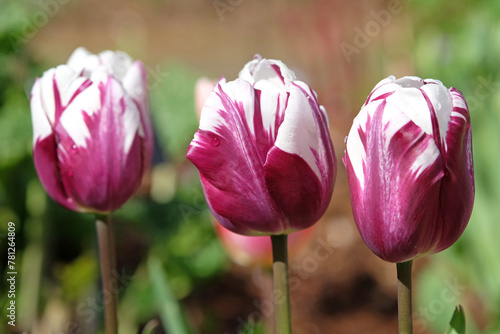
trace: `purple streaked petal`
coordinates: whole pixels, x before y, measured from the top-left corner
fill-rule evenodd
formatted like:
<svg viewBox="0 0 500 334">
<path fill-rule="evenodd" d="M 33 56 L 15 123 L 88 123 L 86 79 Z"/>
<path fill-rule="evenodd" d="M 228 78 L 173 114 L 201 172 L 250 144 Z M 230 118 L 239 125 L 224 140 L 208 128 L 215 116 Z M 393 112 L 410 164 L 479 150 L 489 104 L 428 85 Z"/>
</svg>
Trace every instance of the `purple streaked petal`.
<svg viewBox="0 0 500 334">
<path fill-rule="evenodd" d="M 278 229 L 274 222 L 282 220 L 275 205 L 266 188 L 261 162 L 251 143 L 239 141 L 242 135 L 239 131 L 243 126 L 234 124 L 237 120 L 228 119 L 228 128 L 222 128 L 216 133 L 198 130 L 192 143 L 189 147 L 187 157 L 200 171 L 200 177 L 204 190 L 205 195 L 217 220 L 227 228 L 238 233 L 250 230 L 247 226 L 253 226 L 252 230 L 264 232 L 274 232 Z"/>
<path fill-rule="evenodd" d="M 328 121 L 325 110 L 318 105 L 315 95 L 304 83 L 297 81 L 290 85 L 290 94 L 284 119 L 279 129 L 275 145 L 285 152 L 292 154 L 296 154 L 304 159 L 316 175 L 325 188 L 330 188 L 331 180 L 335 179 L 336 171 L 336 165 L 334 149 L 329 136 Z"/>
<path fill-rule="evenodd" d="M 324 187 L 320 181 L 306 161 L 298 155 L 285 152 L 277 147 L 273 147 L 269 153 L 268 158 L 264 167 L 267 189 L 279 208 L 283 213 L 288 224 L 280 227 L 286 233 L 304 229 L 311 226 L 323 215 L 328 205 L 331 194 L 325 194 Z"/>
<path fill-rule="evenodd" d="M 439 213 L 439 190 L 444 173 L 441 159 L 437 159 L 430 165 L 423 169 L 415 169 L 415 164 L 423 152 L 429 151 L 429 146 L 435 145 L 432 136 L 427 134 L 411 121 L 407 123 L 389 139 L 385 135 L 385 127 L 382 121 L 385 103 L 381 103 L 372 118 L 368 116 L 364 135 L 367 154 L 363 169 L 364 179 L 362 185 L 354 172 L 348 148 L 345 159 L 348 174 L 354 216 L 362 237 L 370 248 L 383 259 L 392 262 L 401 262 L 413 257 L 420 252 L 425 252 L 435 247 L 442 232 L 432 224 Z M 406 258 L 398 258 L 396 254 L 405 254 Z"/>
<path fill-rule="evenodd" d="M 80 206 L 103 212 L 115 210 L 121 206 L 137 189 L 140 184 L 143 171 L 143 141 L 138 133 L 139 116 L 134 104 L 123 95 L 122 88 L 114 79 L 110 78 L 106 84 L 100 83 L 99 87 L 102 105 L 99 113 L 88 113 L 84 110 L 80 111 L 85 127 L 89 133 L 89 137 L 85 139 L 85 145 L 81 145 L 73 140 L 62 122 L 55 128 L 60 141 L 58 147 L 57 154 L 60 165 L 63 184 L 66 191 Z"/>
<path fill-rule="evenodd" d="M 470 121 L 470 117 L 465 100 L 460 92 L 454 88 L 450 88 L 450 92 L 453 100 L 453 106 L 446 136 L 446 151 L 443 155 L 443 159 L 446 167 L 446 175 L 443 181 L 440 198 L 443 221 L 444 236 L 438 246 L 436 251 L 440 251 L 447 248 L 458 239 L 465 229 L 472 211 L 473 206 L 475 189 L 474 180 L 474 172 L 472 156 L 472 141 Z"/>
<path fill-rule="evenodd" d="M 33 152 L 34 164 L 41 182 L 49 195 L 58 203 L 68 209 L 78 211 L 79 209 L 71 198 L 67 194 L 62 183 L 60 171 L 60 166 L 57 159 L 55 134 L 53 133 L 41 139 L 37 140 L 34 146 Z"/>
<path fill-rule="evenodd" d="M 151 121 L 149 108 L 147 74 L 146 69 L 141 61 L 135 61 L 130 67 L 123 79 L 122 83 L 125 90 L 135 103 L 140 113 L 140 118 L 141 126 L 139 134 L 145 138 L 145 169 L 148 169 L 152 156 L 154 142 L 153 133 L 153 129 Z"/>
<path fill-rule="evenodd" d="M 450 120 L 450 115 L 453 108 L 451 95 L 446 87 L 431 81 L 425 83 L 420 89 L 428 105 L 429 110 L 431 110 L 431 118 L 436 118 L 432 120 L 433 126 L 433 133 L 435 133 L 435 139 L 439 147 L 441 144 L 445 145 L 446 139 L 446 135 L 448 128 L 448 124 Z M 436 133 L 440 135 L 436 137 Z"/>
<path fill-rule="evenodd" d="M 188 149 L 187 157 L 199 170 L 206 197 L 218 219 L 228 229 L 238 231 L 249 225 L 260 231 L 273 231 L 277 228 L 271 223 L 280 220 L 278 211 L 266 188 L 264 177 L 263 165 L 265 161 L 259 152 L 255 129 L 259 130 L 258 135 L 265 133 L 261 130 L 262 120 L 259 109 L 254 104 L 254 90 L 251 84 L 242 80 L 237 80 L 226 84 L 218 84 L 207 101 L 201 116 L 200 127 Z M 261 145 L 268 145 L 266 141 Z"/>
</svg>

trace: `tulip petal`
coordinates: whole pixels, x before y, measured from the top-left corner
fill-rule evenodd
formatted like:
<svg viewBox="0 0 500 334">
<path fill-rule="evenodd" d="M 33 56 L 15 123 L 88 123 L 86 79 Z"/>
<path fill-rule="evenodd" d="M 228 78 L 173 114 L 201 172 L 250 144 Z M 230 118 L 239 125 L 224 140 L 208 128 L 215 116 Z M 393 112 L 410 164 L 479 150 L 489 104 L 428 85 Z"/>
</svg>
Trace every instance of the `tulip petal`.
<svg viewBox="0 0 500 334">
<path fill-rule="evenodd" d="M 67 194 L 64 188 L 61 180 L 60 165 L 57 161 L 56 145 L 55 134 L 51 134 L 37 141 L 34 146 L 33 153 L 34 164 L 41 182 L 49 195 L 58 203 L 64 207 L 71 210 L 78 211 L 79 209 L 71 198 Z"/>
<path fill-rule="evenodd" d="M 392 262 L 402 262 L 412 258 L 420 252 L 426 252 L 435 246 L 442 232 L 435 229 L 433 225 L 439 213 L 439 191 L 444 174 L 442 160 L 436 158 L 439 154 L 432 135 L 428 134 L 401 112 L 396 109 L 386 107 L 387 100 L 376 106 L 369 105 L 369 111 L 358 116 L 351 131 L 344 161 L 347 168 L 353 206 L 353 211 L 358 228 L 365 242 L 382 259 Z M 358 155 L 359 150 L 350 150 L 351 137 L 360 136 L 357 142 L 362 143 L 365 154 L 362 165 L 364 178 L 360 180 L 354 170 L 351 155 Z M 387 136 L 386 129 L 391 126 L 383 119 L 394 120 L 404 124 L 391 136 Z M 426 236 L 418 239 L 413 237 L 415 234 Z M 364 129 L 356 124 L 366 124 Z M 431 162 L 421 155 L 431 157 Z M 405 254 L 405 258 L 400 258 L 398 254 Z"/>
<path fill-rule="evenodd" d="M 255 128 L 262 124 L 262 117 L 259 109 L 254 104 L 254 90 L 251 84 L 242 80 L 237 80 L 227 84 L 223 82 L 218 84 L 208 99 L 201 115 L 200 127 L 188 149 L 187 158 L 199 169 L 201 180 L 207 200 L 217 220 L 227 228 L 238 233 L 252 234 L 247 226 L 252 226 L 255 231 L 271 233 L 284 230 L 283 226 L 277 226 L 275 222 L 283 222 L 282 217 L 273 200 L 266 189 L 263 166 L 264 162 L 253 139 L 257 134 Z M 269 133 L 263 130 L 258 133 Z"/>
<path fill-rule="evenodd" d="M 438 126 L 441 142 L 445 144 L 446 142 L 446 136 L 450 119 L 450 113 L 453 108 L 452 101 L 450 94 L 446 88 L 439 82 L 434 82 L 426 80 L 426 84 L 420 88 L 420 89 L 425 96 L 429 103 L 432 105 Z"/>
<path fill-rule="evenodd" d="M 267 161 L 265 165 L 265 177 L 268 190 L 270 194 L 284 215 L 289 227 L 284 233 L 289 233 L 307 228 L 314 224 L 323 214 L 327 207 L 329 201 L 325 201 L 324 190 L 320 181 L 306 161 L 296 154 L 290 154 L 277 147 L 273 147 L 269 153 Z"/>
<path fill-rule="evenodd" d="M 135 61 L 130 67 L 123 79 L 122 83 L 125 90 L 133 100 L 135 102 L 140 113 L 141 126 L 138 134 L 145 138 L 145 150 L 146 156 L 144 161 L 146 165 L 144 170 L 148 169 L 151 161 L 154 143 L 153 129 L 152 127 L 149 110 L 147 73 L 143 63 L 139 61 Z"/>
<path fill-rule="evenodd" d="M 63 184 L 70 197 L 82 206 L 104 212 L 117 209 L 135 192 L 140 184 L 143 170 L 142 140 L 138 133 L 140 122 L 139 112 L 131 99 L 127 96 L 118 82 L 110 77 L 106 83 L 94 84 L 78 97 L 82 99 L 94 97 L 100 99 L 100 113 L 80 109 L 84 104 L 72 104 L 67 108 L 55 130 L 60 138 L 57 153 L 60 165 Z M 76 129 L 72 127 L 68 128 L 68 124 L 72 124 L 78 119 L 82 120 L 80 127 L 86 129 L 88 137 L 75 136 Z M 97 94 L 91 91 L 95 88 L 99 90 Z M 85 145 L 80 142 L 83 138 Z M 72 138 L 78 138 L 77 142 Z"/>
<path fill-rule="evenodd" d="M 44 139 L 52 134 L 52 126 L 49 117 L 45 111 L 43 106 L 42 95 L 42 79 L 37 79 L 33 87 L 30 99 L 30 103 L 32 119 L 33 127 L 33 146 L 35 147 L 37 141 Z"/>
<path fill-rule="evenodd" d="M 465 229 L 471 215 L 473 206 L 475 189 L 474 180 L 474 173 L 472 155 L 472 147 L 470 118 L 467 106 L 465 100 L 460 92 L 454 88 L 450 88 L 450 93 L 453 100 L 453 106 L 446 136 L 447 149 L 443 156 L 444 161 L 446 168 L 446 176 L 443 180 L 443 185 L 440 198 L 443 221 L 443 235 L 440 243 L 436 247 L 436 251 L 440 251 L 447 248 L 457 240 Z"/>
<path fill-rule="evenodd" d="M 295 73 L 291 70 L 282 62 L 278 60 L 268 59 L 263 59 L 260 55 L 256 55 L 252 61 L 248 62 L 240 72 L 238 77 L 255 85 L 255 89 L 265 90 L 259 85 L 267 84 L 275 87 L 272 89 L 282 89 L 289 86 L 291 82 L 296 79 Z"/>
<path fill-rule="evenodd" d="M 328 119 L 325 110 L 317 102 L 315 94 L 307 85 L 299 81 L 294 81 L 290 87 L 290 95 L 284 120 L 279 129 L 275 145 L 285 152 L 292 154 L 296 154 L 304 160 L 314 172 L 321 183 L 324 189 L 331 189 L 333 181 L 336 175 L 336 165 L 334 149 L 329 136 Z M 322 196 L 327 194 L 321 193 Z"/>
</svg>

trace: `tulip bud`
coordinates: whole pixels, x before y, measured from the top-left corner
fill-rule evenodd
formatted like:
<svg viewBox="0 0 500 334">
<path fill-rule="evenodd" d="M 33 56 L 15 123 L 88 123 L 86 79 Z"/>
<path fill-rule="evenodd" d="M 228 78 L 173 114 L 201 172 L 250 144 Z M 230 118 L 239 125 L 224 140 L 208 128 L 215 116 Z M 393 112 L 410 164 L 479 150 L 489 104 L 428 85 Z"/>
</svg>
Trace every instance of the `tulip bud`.
<svg viewBox="0 0 500 334">
<path fill-rule="evenodd" d="M 133 195 L 139 186 L 144 172 L 149 169 L 153 146 L 153 136 L 149 113 L 146 70 L 140 61 L 133 62 L 126 53 L 105 51 L 97 55 L 91 54 L 83 48 L 78 48 L 72 55 L 67 64 L 46 71 L 41 78 L 37 78 L 31 93 L 31 107 L 34 137 L 33 142 L 34 163 L 42 184 L 53 199 L 66 208 L 77 211 L 109 212 L 118 208 Z"/>
<path fill-rule="evenodd" d="M 310 227 L 323 215 L 330 201 L 336 174 L 336 164 L 333 146 L 330 138 L 326 110 L 318 103 L 316 94 L 305 83 L 295 80 L 295 74 L 280 61 L 264 59 L 257 55 L 240 73 L 240 77 L 232 82 L 221 80 L 211 93 L 202 111 L 199 129 L 188 149 L 187 158 L 199 169 L 202 186 L 209 206 L 216 219 L 229 230 L 243 235 L 262 235 L 285 234 Z"/>
<path fill-rule="evenodd" d="M 474 199 L 474 183 L 470 119 L 467 104 L 461 93 L 455 88 L 447 89 L 440 81 L 413 77 L 405 77 L 397 80 L 392 76 L 377 84 L 353 122 L 346 144 L 346 152 L 343 160 L 347 169 L 354 219 L 364 241 L 373 252 L 386 261 L 399 263 L 421 256 L 438 252 L 450 247 L 462 234 L 470 218 Z"/>
</svg>

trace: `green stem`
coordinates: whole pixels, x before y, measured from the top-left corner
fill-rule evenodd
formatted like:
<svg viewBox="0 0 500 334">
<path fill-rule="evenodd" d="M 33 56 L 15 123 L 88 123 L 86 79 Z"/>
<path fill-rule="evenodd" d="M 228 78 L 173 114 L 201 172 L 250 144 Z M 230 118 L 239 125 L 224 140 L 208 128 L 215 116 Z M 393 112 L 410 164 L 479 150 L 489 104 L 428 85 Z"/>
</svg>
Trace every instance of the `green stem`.
<svg viewBox="0 0 500 334">
<path fill-rule="evenodd" d="M 113 222 L 110 214 L 106 215 L 96 215 L 96 225 L 99 248 L 99 254 L 101 273 L 103 294 L 103 302 L 105 306 L 105 334 L 117 334 L 118 322 L 117 324 L 116 292 L 113 286 L 113 279 L 112 274 L 116 272 L 116 262 L 114 240 Z"/>
<path fill-rule="evenodd" d="M 278 334 L 292 334 L 291 321 L 290 301 L 289 284 L 289 273 L 287 247 L 287 235 L 273 235 L 271 237 L 273 254 L 273 275 L 275 306 L 276 332 Z"/>
<path fill-rule="evenodd" d="M 412 309 L 412 264 L 412 260 L 406 261 L 408 262 L 397 263 L 398 292 L 398 316 L 399 334 L 413 334 Z"/>
</svg>

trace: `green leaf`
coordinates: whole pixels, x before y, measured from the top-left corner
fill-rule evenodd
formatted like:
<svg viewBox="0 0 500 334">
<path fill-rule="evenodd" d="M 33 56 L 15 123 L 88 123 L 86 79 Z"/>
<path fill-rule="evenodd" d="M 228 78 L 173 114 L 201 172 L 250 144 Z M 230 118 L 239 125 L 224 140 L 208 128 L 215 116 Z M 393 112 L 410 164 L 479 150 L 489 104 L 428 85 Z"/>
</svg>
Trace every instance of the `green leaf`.
<svg viewBox="0 0 500 334">
<path fill-rule="evenodd" d="M 445 330 L 445 334 L 465 334 L 465 327 L 466 329 L 465 320 L 465 315 L 463 309 L 461 305 L 458 305 L 455 310 L 448 327 L 446 331 Z"/>
<path fill-rule="evenodd" d="M 153 291 L 156 298 L 156 302 L 158 311 L 163 324 L 167 330 L 168 333 L 183 334 L 187 334 L 191 333 L 187 326 L 183 312 L 179 303 L 175 297 L 169 284 L 161 263 L 159 259 L 155 257 L 151 257 L 148 261 L 148 268 L 149 278 L 151 282 Z"/>
<path fill-rule="evenodd" d="M 265 334 L 264 325 L 262 321 L 260 321 L 256 323 L 252 322 L 246 324 L 246 325 L 241 332 L 238 333 L 241 334 Z"/>
</svg>

